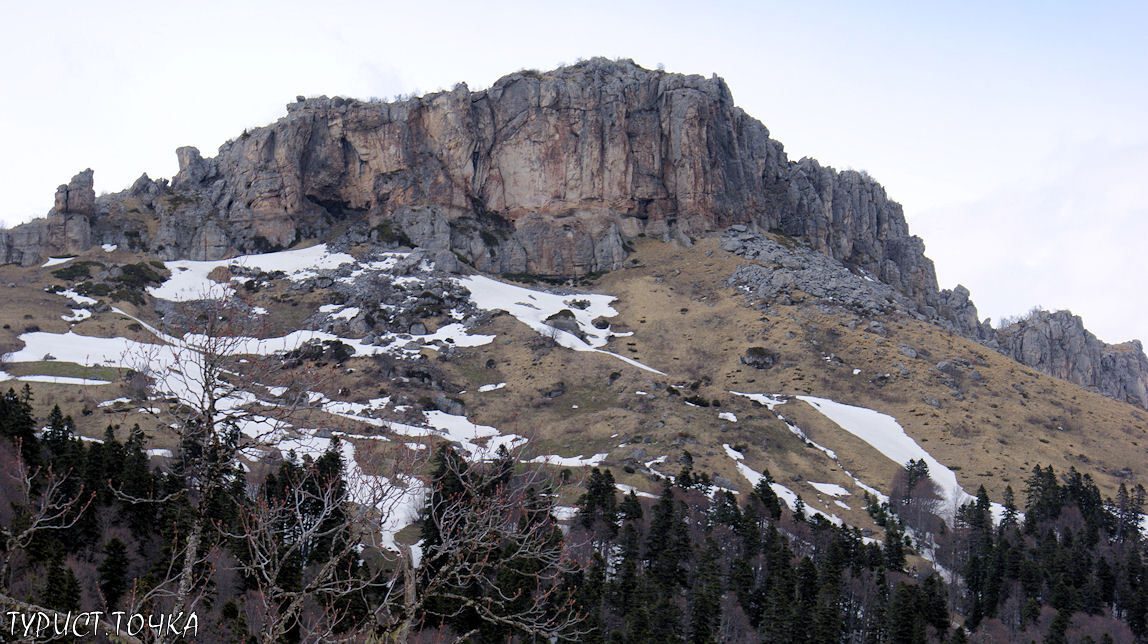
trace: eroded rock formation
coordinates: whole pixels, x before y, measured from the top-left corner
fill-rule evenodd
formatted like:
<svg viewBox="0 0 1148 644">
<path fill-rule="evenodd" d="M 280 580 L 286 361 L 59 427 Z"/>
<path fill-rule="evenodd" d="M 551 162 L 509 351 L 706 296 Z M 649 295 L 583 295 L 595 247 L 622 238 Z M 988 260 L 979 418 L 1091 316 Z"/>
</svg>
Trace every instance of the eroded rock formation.
<svg viewBox="0 0 1148 644">
<path fill-rule="evenodd" d="M 348 225 L 383 226 L 382 235 L 400 232 L 417 245 L 456 252 L 484 271 L 567 276 L 617 268 L 625 257 L 625 241 L 641 234 L 681 240 L 735 223 L 753 223 L 807 239 L 819 251 L 877 275 L 924 306 L 936 306 L 935 276 L 919 239 L 910 236 L 899 205 L 889 200 L 880 186 L 860 173 L 834 171 L 808 159 L 792 163 L 761 123 L 739 110 L 723 80 L 646 70 L 632 63 L 596 59 L 547 73 L 521 72 L 504 77 L 487 90 L 472 93 L 463 84 L 450 91 L 388 104 L 334 98 L 304 99 L 288 106 L 288 116 L 223 145 L 215 158 L 203 158 L 195 148 L 178 149 L 180 172 L 156 193 L 141 195 L 139 187 L 76 207 L 69 186 L 66 209 L 96 220 L 115 211 L 153 214 L 160 224 L 150 233 L 137 226 L 135 243 L 167 257 L 211 258 L 284 246 Z M 92 220 L 87 235 L 78 220 L 62 237 L 53 229 L 41 252 L 55 252 L 116 235 Z M 3 261 L 31 262 L 36 250 L 12 239 Z"/>
<path fill-rule="evenodd" d="M 178 149 L 179 171 L 170 183 L 142 176 L 128 190 L 95 198 L 89 169 L 58 190 L 49 217 L 0 232 L 0 262 L 33 265 L 48 255 L 78 253 L 95 244 L 113 243 L 166 258 L 216 259 L 242 252 L 260 252 L 351 231 L 364 238 L 420 246 L 446 263 L 458 256 L 483 271 L 571 277 L 621 267 L 629 240 L 644 234 L 688 244 L 691 236 L 743 223 L 784 233 L 853 269 L 876 277 L 909 299 L 918 313 L 1015 356 L 1024 363 L 1145 406 L 1143 353 L 1069 342 L 1067 359 L 1054 358 L 1057 334 L 1025 330 L 1020 345 L 978 320 L 967 290 L 940 291 L 922 240 L 910 234 L 900 205 L 889 199 L 882 187 L 863 173 L 836 171 L 807 158 L 792 162 L 761 123 L 736 107 L 724 80 L 646 70 L 631 62 L 596 59 L 544 73 L 525 71 L 505 76 L 487 90 L 472 92 L 466 87 L 388 104 L 337 98 L 298 99 L 276 123 L 244 133 L 209 159 L 190 146 Z M 1031 348 L 1044 336 L 1049 352 Z"/>
</svg>

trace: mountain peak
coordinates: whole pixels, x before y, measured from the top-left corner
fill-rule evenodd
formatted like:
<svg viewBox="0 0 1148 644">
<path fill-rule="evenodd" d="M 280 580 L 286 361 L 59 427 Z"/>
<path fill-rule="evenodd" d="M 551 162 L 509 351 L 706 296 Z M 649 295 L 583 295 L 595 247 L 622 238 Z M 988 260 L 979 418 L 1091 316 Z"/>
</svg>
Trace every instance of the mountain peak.
<svg viewBox="0 0 1148 644">
<path fill-rule="evenodd" d="M 623 268 L 634 240 L 648 236 L 687 245 L 694 239 L 738 224 L 780 233 L 853 270 L 879 280 L 907 299 L 914 313 L 1050 371 L 1125 400 L 1140 400 L 1148 368 L 1116 378 L 1102 375 L 1107 349 L 1076 365 L 1051 364 L 1041 356 L 1055 353 L 1015 348 L 1009 334 L 998 334 L 979 320 L 966 288 L 941 291 L 921 239 L 910 233 L 901 207 L 867 174 L 829 168 L 808 157 L 792 162 L 763 125 L 736 106 L 723 80 L 644 69 L 632 61 L 595 58 L 545 72 L 522 70 L 503 77 L 486 90 L 472 91 L 462 84 L 449 91 L 388 103 L 337 97 L 299 98 L 276 123 L 244 132 L 206 159 L 195 147 L 178 148 L 179 171 L 170 183 L 141 177 L 128 191 L 94 198 L 89 170 L 57 193 L 57 207 L 47 217 L 0 233 L 0 261 L 34 265 L 50 254 L 75 254 L 96 245 L 110 244 L 154 253 L 164 259 L 213 259 L 290 247 L 306 239 L 326 240 L 338 235 L 416 245 L 449 262 L 461 260 L 482 271 L 564 279 Z"/>
</svg>

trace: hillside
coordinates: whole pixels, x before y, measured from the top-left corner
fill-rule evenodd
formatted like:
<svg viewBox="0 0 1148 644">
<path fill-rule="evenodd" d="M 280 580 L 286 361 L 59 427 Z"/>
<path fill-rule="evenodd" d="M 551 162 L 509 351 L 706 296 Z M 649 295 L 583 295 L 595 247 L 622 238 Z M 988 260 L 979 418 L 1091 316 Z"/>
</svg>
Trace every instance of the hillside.
<svg viewBox="0 0 1148 644">
<path fill-rule="evenodd" d="M 1104 346 L 1068 312 L 1038 313 L 998 330 L 978 320 L 966 289 L 939 290 L 921 239 L 910 236 L 900 208 L 869 177 L 790 160 L 761 124 L 737 109 L 721 80 L 680 76 L 598 59 L 547 73 L 519 72 L 478 93 L 465 88 L 388 105 L 327 98 L 300 100 L 280 122 L 245 133 L 210 159 L 181 148 L 180 173 L 169 182 L 143 177 L 123 193 L 95 197 L 89 170 L 61 188 L 49 217 L 0 233 L 0 382 L 35 390 L 34 422 L 42 437 L 56 436 L 55 405 L 89 445 L 141 428 L 150 465 L 183 476 L 188 463 L 188 428 L 225 418 L 235 468 L 255 484 L 298 456 L 308 467 L 337 452 L 352 500 L 380 491 L 378 556 L 399 569 L 430 547 L 421 508 L 436 492 L 431 455 L 446 443 L 476 472 L 506 453 L 551 475 L 588 483 L 610 470 L 609 498 L 632 491 L 650 513 L 670 481 L 690 503 L 697 532 L 729 491 L 744 506 L 777 499 L 788 509 L 774 518 L 794 557 L 825 565 L 818 539 L 851 539 L 856 526 L 855 583 L 885 569 L 860 550 L 907 540 L 908 564 L 892 558 L 887 573 L 921 585 L 933 570 L 950 585 L 952 622 L 1032 636 L 1054 630 L 1052 605 L 1082 635 L 1097 623 L 1120 638 L 1142 633 L 1126 598 L 1085 605 L 1085 589 L 1072 586 L 1078 605 L 1051 599 L 1059 577 L 1024 589 L 1037 612 L 1017 621 L 982 607 L 956 537 L 980 531 L 1008 544 L 1009 496 L 1043 499 L 1032 489 L 1034 467 L 1082 475 L 1107 504 L 1058 517 L 1036 503 L 1021 541 L 1054 532 L 1048 551 L 1065 552 L 1106 512 L 1126 512 L 1148 460 L 1148 363 L 1138 342 Z M 609 559 L 613 542 L 626 519 L 605 519 L 575 484 L 551 499 L 572 544 L 586 530 L 590 550 Z M 207 346 L 224 362 L 209 413 L 189 414 L 208 388 Z M 1132 562 L 1139 538 L 1120 536 L 1088 555 Z M 909 461 L 926 464 L 927 490 L 906 482 Z M 749 600 L 738 598 L 754 633 L 762 628 Z M 940 618 L 928 631 L 939 638 L 950 626 Z M 992 517 L 985 526 L 969 521 L 975 510 Z"/>
</svg>

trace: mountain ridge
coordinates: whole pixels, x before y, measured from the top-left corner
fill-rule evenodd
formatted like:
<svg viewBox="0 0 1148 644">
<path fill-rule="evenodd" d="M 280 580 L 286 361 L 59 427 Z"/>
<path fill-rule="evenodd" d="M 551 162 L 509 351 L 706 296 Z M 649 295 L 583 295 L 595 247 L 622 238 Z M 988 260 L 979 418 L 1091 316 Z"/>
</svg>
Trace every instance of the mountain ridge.
<svg viewBox="0 0 1148 644">
<path fill-rule="evenodd" d="M 485 272 L 569 277 L 622 268 L 632 241 L 643 235 L 690 244 L 691 238 L 738 224 L 784 233 L 855 270 L 877 278 L 908 298 L 918 314 L 1017 359 L 1021 363 L 1148 409 L 1148 359 L 1136 342 L 1110 346 L 1099 341 L 1072 314 L 1039 315 L 1000 331 L 981 321 L 965 287 L 941 290 L 921 239 L 910 234 L 901 206 L 865 173 L 835 170 L 807 157 L 793 162 L 763 124 L 736 107 L 724 80 L 646 70 L 631 62 L 597 58 L 547 72 L 522 71 L 503 77 L 486 90 L 472 92 L 462 83 L 452 90 L 387 104 L 340 98 L 299 98 L 276 123 L 245 132 L 208 159 L 189 146 L 177 150 L 180 170 L 170 182 L 142 176 L 126 191 L 95 197 L 89 169 L 59 188 L 49 216 L 0 233 L 0 263 L 36 264 L 49 254 L 75 254 L 104 243 L 151 251 L 165 259 L 212 259 L 291 246 L 303 239 L 343 236 L 418 245 L 447 267 L 458 258 Z"/>
</svg>

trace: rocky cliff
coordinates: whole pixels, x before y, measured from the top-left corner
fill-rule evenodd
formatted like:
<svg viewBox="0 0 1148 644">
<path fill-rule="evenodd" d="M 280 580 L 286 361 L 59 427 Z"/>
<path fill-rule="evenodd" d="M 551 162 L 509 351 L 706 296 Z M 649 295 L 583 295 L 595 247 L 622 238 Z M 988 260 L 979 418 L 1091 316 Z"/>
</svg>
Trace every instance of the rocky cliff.
<svg viewBox="0 0 1148 644">
<path fill-rule="evenodd" d="M 180 170 L 169 186 L 142 179 L 128 191 L 57 211 L 74 213 L 63 237 L 57 229 L 36 236 L 14 230 L 0 241 L 0 261 L 35 262 L 44 252 L 68 252 L 86 243 L 130 241 L 168 257 L 217 258 L 233 253 L 289 245 L 302 238 L 323 236 L 347 226 L 363 226 L 384 237 L 403 235 L 417 245 L 457 253 L 485 271 L 567 276 L 617 268 L 625 258 L 625 241 L 642 234 L 688 241 L 689 236 L 748 221 L 800 237 L 834 258 L 865 269 L 926 306 L 936 306 L 936 279 L 920 240 L 909 235 L 901 210 L 875 182 L 855 172 L 839 173 L 808 159 L 792 162 L 762 124 L 737 108 L 723 80 L 646 70 L 632 63 L 597 59 L 545 73 L 521 72 L 504 77 L 487 90 L 472 93 L 463 84 L 450 91 L 388 104 L 333 98 L 301 99 L 275 124 L 248 132 L 221 147 L 216 158 L 204 158 L 193 147 L 178 150 Z M 130 219 L 133 213 L 143 214 L 129 239 L 105 239 L 96 234 L 110 214 Z"/>
<path fill-rule="evenodd" d="M 1081 318 L 1068 311 L 1050 312 L 1036 309 L 1027 317 L 1002 328 L 994 334 L 1001 352 L 1024 364 L 1049 374 L 1092 389 L 1112 398 L 1125 401 L 1143 408 L 1148 408 L 1148 362 L 1139 339 L 1112 346 L 1102 342 L 1084 327 Z"/>
<path fill-rule="evenodd" d="M 112 243 L 170 258 L 213 259 L 289 246 L 303 239 L 348 235 L 422 247 L 444 262 L 459 257 L 483 271 L 569 277 L 619 268 L 627 255 L 627 241 L 643 234 L 690 244 L 690 237 L 739 223 L 782 232 L 855 270 L 876 277 L 907 297 L 920 314 L 1011 354 L 1032 366 L 1126 399 L 1145 401 L 1143 355 L 1130 362 L 1100 348 L 1075 368 L 1035 357 L 1039 351 L 1013 350 L 1012 335 L 1000 336 L 978 318 L 965 288 L 940 292 L 922 241 L 910 234 L 900 205 L 890 200 L 882 187 L 863 173 L 836 171 L 807 158 L 792 162 L 761 123 L 738 108 L 723 80 L 646 70 L 631 62 L 596 59 L 544 73 L 524 71 L 504 77 L 487 90 L 472 92 L 466 87 L 392 103 L 300 97 L 280 120 L 224 144 L 212 159 L 193 148 L 178 149 L 179 172 L 170 182 L 141 177 L 128 190 L 95 198 L 90 169 L 59 188 L 49 216 L 0 233 L 0 263 L 36 264 L 49 254 L 74 254 L 96 244 Z"/>
</svg>

